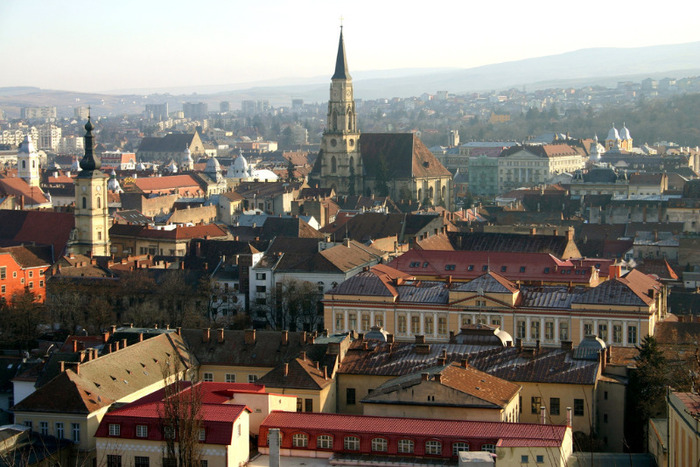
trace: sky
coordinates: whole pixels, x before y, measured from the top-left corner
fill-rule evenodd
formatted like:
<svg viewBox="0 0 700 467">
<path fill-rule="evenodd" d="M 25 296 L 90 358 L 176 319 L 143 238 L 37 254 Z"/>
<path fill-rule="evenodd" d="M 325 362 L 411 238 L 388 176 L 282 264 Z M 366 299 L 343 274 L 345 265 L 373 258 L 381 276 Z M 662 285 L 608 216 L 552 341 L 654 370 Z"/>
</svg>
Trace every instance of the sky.
<svg viewBox="0 0 700 467">
<path fill-rule="evenodd" d="M 100 92 L 137 89 L 163 89 L 184 86 L 239 85 L 296 78 L 295 82 L 315 83 L 332 76 L 341 17 L 350 72 L 410 68 L 468 68 L 595 47 L 635 47 L 700 41 L 697 19 L 700 7 L 686 1 L 670 0 L 663 3 L 597 0 L 582 2 L 554 0 L 432 0 L 428 1 L 360 0 L 190 0 L 96 0 L 89 2 L 70 0 L 0 0 L 0 87 L 23 86 L 86 92 Z"/>
</svg>

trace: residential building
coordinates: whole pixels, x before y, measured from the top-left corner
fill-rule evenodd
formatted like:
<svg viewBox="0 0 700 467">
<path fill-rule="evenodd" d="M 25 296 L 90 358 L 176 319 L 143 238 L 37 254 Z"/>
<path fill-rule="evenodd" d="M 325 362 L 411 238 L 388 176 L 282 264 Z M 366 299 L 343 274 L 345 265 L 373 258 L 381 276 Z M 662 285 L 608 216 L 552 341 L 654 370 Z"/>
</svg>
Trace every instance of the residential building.
<svg viewBox="0 0 700 467">
<path fill-rule="evenodd" d="M 113 224 L 109 231 L 112 242 L 112 252 L 118 256 L 125 255 L 147 254 L 154 255 L 185 256 L 190 241 L 197 238 L 208 239 L 228 239 L 228 233 L 222 228 L 215 224 L 203 224 L 191 226 L 176 226 L 170 229 L 163 229 L 151 228 L 146 225 Z"/>
<path fill-rule="evenodd" d="M 43 303 L 46 298 L 46 279 L 45 274 L 53 260 L 50 247 L 28 246 L 13 246 L 0 248 L 0 301 L 12 302 L 12 295 L 27 290 L 35 294 L 38 301 Z"/>
<path fill-rule="evenodd" d="M 192 134 L 169 134 L 163 137 L 147 137 L 142 140 L 137 151 L 137 156 L 140 161 L 163 161 L 174 160 L 181 166 L 184 154 L 183 150 L 187 147 L 193 156 L 200 156 L 204 154 L 204 145 L 197 131 Z"/>
<path fill-rule="evenodd" d="M 559 144 L 514 146 L 503 151 L 498 158 L 498 180 L 499 192 L 504 192 L 524 186 L 533 186 L 545 184 L 555 175 L 565 172 L 572 173 L 583 168 L 587 158 L 585 150 L 579 147 L 567 144 L 557 143 Z"/>
<path fill-rule="evenodd" d="M 136 154 L 132 152 L 110 151 L 106 151 L 101 154 L 102 167 L 123 171 L 133 171 L 136 167 Z"/>
</svg>

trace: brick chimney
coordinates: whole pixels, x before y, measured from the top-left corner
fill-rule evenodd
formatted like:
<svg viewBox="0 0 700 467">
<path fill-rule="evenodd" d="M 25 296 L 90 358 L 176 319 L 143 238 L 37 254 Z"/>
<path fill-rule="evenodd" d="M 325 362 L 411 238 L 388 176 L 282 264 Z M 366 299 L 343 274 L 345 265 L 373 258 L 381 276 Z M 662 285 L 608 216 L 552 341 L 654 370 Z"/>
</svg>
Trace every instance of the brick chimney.
<svg viewBox="0 0 700 467">
<path fill-rule="evenodd" d="M 256 330 L 254 329 L 248 329 L 244 331 L 244 343 L 247 345 L 254 345 L 256 342 Z"/>
<path fill-rule="evenodd" d="M 439 373 L 435 373 L 433 376 L 434 381 L 437 383 L 441 383 L 441 374 Z"/>
<path fill-rule="evenodd" d="M 306 361 L 306 353 L 305 351 L 301 351 L 300 356 L 300 357 L 302 361 Z"/>
<path fill-rule="evenodd" d="M 283 370 L 283 374 L 286 378 L 288 376 L 289 372 L 289 365 L 288 363 L 284 363 Z"/>
<path fill-rule="evenodd" d="M 425 336 L 423 335 L 415 335 L 415 343 L 418 344 L 424 344 L 425 342 Z"/>
<path fill-rule="evenodd" d="M 218 338 L 218 343 L 224 343 L 225 339 L 224 334 L 224 328 L 220 328 L 217 330 Z"/>
<path fill-rule="evenodd" d="M 284 330 L 282 331 L 281 332 L 281 345 L 288 345 L 289 343 L 289 332 L 288 330 Z"/>
<path fill-rule="evenodd" d="M 209 342 L 210 340 L 210 328 L 205 328 L 207 329 L 203 329 L 202 341 L 205 343 Z"/>
<path fill-rule="evenodd" d="M 427 373 L 421 373 L 421 381 L 428 381 L 429 379 L 429 373 L 425 372 Z"/>
</svg>

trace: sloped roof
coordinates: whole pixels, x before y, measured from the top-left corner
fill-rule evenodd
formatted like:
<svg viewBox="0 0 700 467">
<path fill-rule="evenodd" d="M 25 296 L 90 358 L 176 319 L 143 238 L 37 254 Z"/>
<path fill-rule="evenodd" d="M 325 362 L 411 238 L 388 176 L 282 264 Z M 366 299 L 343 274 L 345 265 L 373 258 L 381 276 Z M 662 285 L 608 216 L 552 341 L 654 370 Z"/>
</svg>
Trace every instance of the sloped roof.
<svg viewBox="0 0 700 467">
<path fill-rule="evenodd" d="M 139 390 L 163 380 L 163 362 L 179 359 L 184 369 L 192 365 L 184 351 L 185 347 L 181 337 L 173 332 L 162 334 L 92 360 L 81 363 L 77 372 L 74 365 L 60 374 L 13 407 L 16 412 L 58 412 L 87 414 L 113 403 Z"/>
<path fill-rule="evenodd" d="M 603 304 L 633 306 L 648 306 L 654 303 L 654 298 L 649 296 L 649 290 L 659 291 L 662 287 L 661 284 L 649 276 L 634 269 L 625 275 L 625 276 L 606 281 L 596 287 L 585 291 L 573 299 L 572 303 L 579 304 Z"/>
<path fill-rule="evenodd" d="M 401 134 L 397 133 L 362 133 L 360 137 L 360 149 L 365 177 L 374 179 L 379 171 L 379 167 L 382 160 L 385 162 L 387 170 L 387 179 L 409 179 L 413 177 L 451 177 L 451 173 L 440 163 L 432 152 L 412 133 Z"/>
<path fill-rule="evenodd" d="M 34 242 L 41 245 L 52 245 L 54 257 L 57 257 L 63 253 L 70 238 L 70 234 L 75 226 L 73 213 L 63 213 L 43 211 L 0 210 L 0 239 L 4 245 Z"/>
<path fill-rule="evenodd" d="M 335 295 L 358 295 L 381 296 L 389 296 L 398 297 L 399 293 L 396 286 L 399 282 L 412 278 L 412 276 L 385 265 L 380 264 L 374 266 L 368 271 L 364 271 L 343 282 L 328 292 L 328 294 Z"/>
<path fill-rule="evenodd" d="M 146 192 L 158 190 L 175 189 L 180 189 L 190 187 L 200 188 L 200 184 L 194 176 L 189 174 L 184 174 L 180 175 L 173 175 L 161 177 L 147 177 L 134 179 L 132 183 L 141 191 Z"/>
<path fill-rule="evenodd" d="M 0 178 L 0 192 L 18 197 L 20 196 L 24 196 L 26 204 L 35 205 L 47 204 L 49 201 L 40 187 L 31 187 L 24 179 L 17 177 L 11 177 L 9 178 Z"/>
<path fill-rule="evenodd" d="M 324 377 L 324 367 L 320 366 L 317 369 L 315 362 L 307 358 L 294 358 L 292 360 L 273 369 L 257 381 L 258 384 L 262 384 L 274 388 L 306 389 L 317 390 L 322 389 L 333 383 L 332 375 L 333 367 L 325 369 L 327 377 Z"/>
<path fill-rule="evenodd" d="M 45 266 L 49 266 L 53 261 L 52 254 L 50 246 L 39 246 L 19 245 L 21 246 L 0 247 L 0 254 L 5 253 L 10 254 L 18 265 L 23 268 L 32 268 Z"/>
<path fill-rule="evenodd" d="M 455 291 L 476 292 L 482 291 L 489 293 L 513 293 L 518 292 L 518 288 L 515 284 L 499 274 L 490 271 L 466 283 L 455 284 L 451 289 Z"/>
<path fill-rule="evenodd" d="M 428 215 L 393 213 L 388 214 L 369 212 L 347 217 L 346 222 L 334 222 L 322 228 L 320 232 L 331 233 L 338 241 L 346 237 L 364 243 L 371 239 L 380 238 L 397 235 L 401 243 L 405 238 L 413 236 L 433 221 L 442 217 L 438 214 Z"/>
<path fill-rule="evenodd" d="M 162 137 L 147 137 L 143 138 L 138 148 L 138 152 L 167 152 L 184 153 L 185 147 L 189 147 L 193 140 L 196 133 L 194 134 L 169 134 Z"/>
<path fill-rule="evenodd" d="M 448 236 L 455 250 L 476 251 L 522 252 L 527 253 L 546 253 L 551 254 L 557 257 L 562 257 L 565 253 L 568 246 L 569 242 L 566 236 L 553 235 L 529 235 L 502 233 L 477 232 L 449 232 Z"/>
</svg>

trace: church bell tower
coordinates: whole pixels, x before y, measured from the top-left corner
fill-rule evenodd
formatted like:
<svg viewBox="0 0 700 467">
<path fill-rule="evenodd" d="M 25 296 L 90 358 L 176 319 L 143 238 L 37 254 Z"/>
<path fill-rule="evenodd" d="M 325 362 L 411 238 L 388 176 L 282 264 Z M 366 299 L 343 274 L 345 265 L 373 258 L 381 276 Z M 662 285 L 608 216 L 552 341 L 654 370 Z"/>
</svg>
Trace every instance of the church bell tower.
<svg viewBox="0 0 700 467">
<path fill-rule="evenodd" d="M 85 125 L 86 133 L 84 138 L 85 154 L 79 164 L 81 169 L 75 180 L 75 227 L 77 232 L 76 241 L 73 245 L 74 253 L 96 256 L 108 256 L 110 252 L 110 244 L 108 226 L 108 204 L 107 191 L 108 177 L 100 171 L 101 162 L 94 154 L 94 138 L 92 134 L 94 127 L 88 115 L 88 121 Z"/>
<path fill-rule="evenodd" d="M 361 155 L 359 145 L 360 134 L 357 128 L 352 79 L 348 71 L 342 28 L 340 35 L 335 71 L 331 79 L 330 98 L 328 105 L 327 124 L 321 143 L 321 151 L 319 155 L 322 159 L 321 164 L 320 179 L 323 187 L 335 189 L 336 193 L 344 195 L 362 194 L 362 181 L 363 173 Z"/>
</svg>

